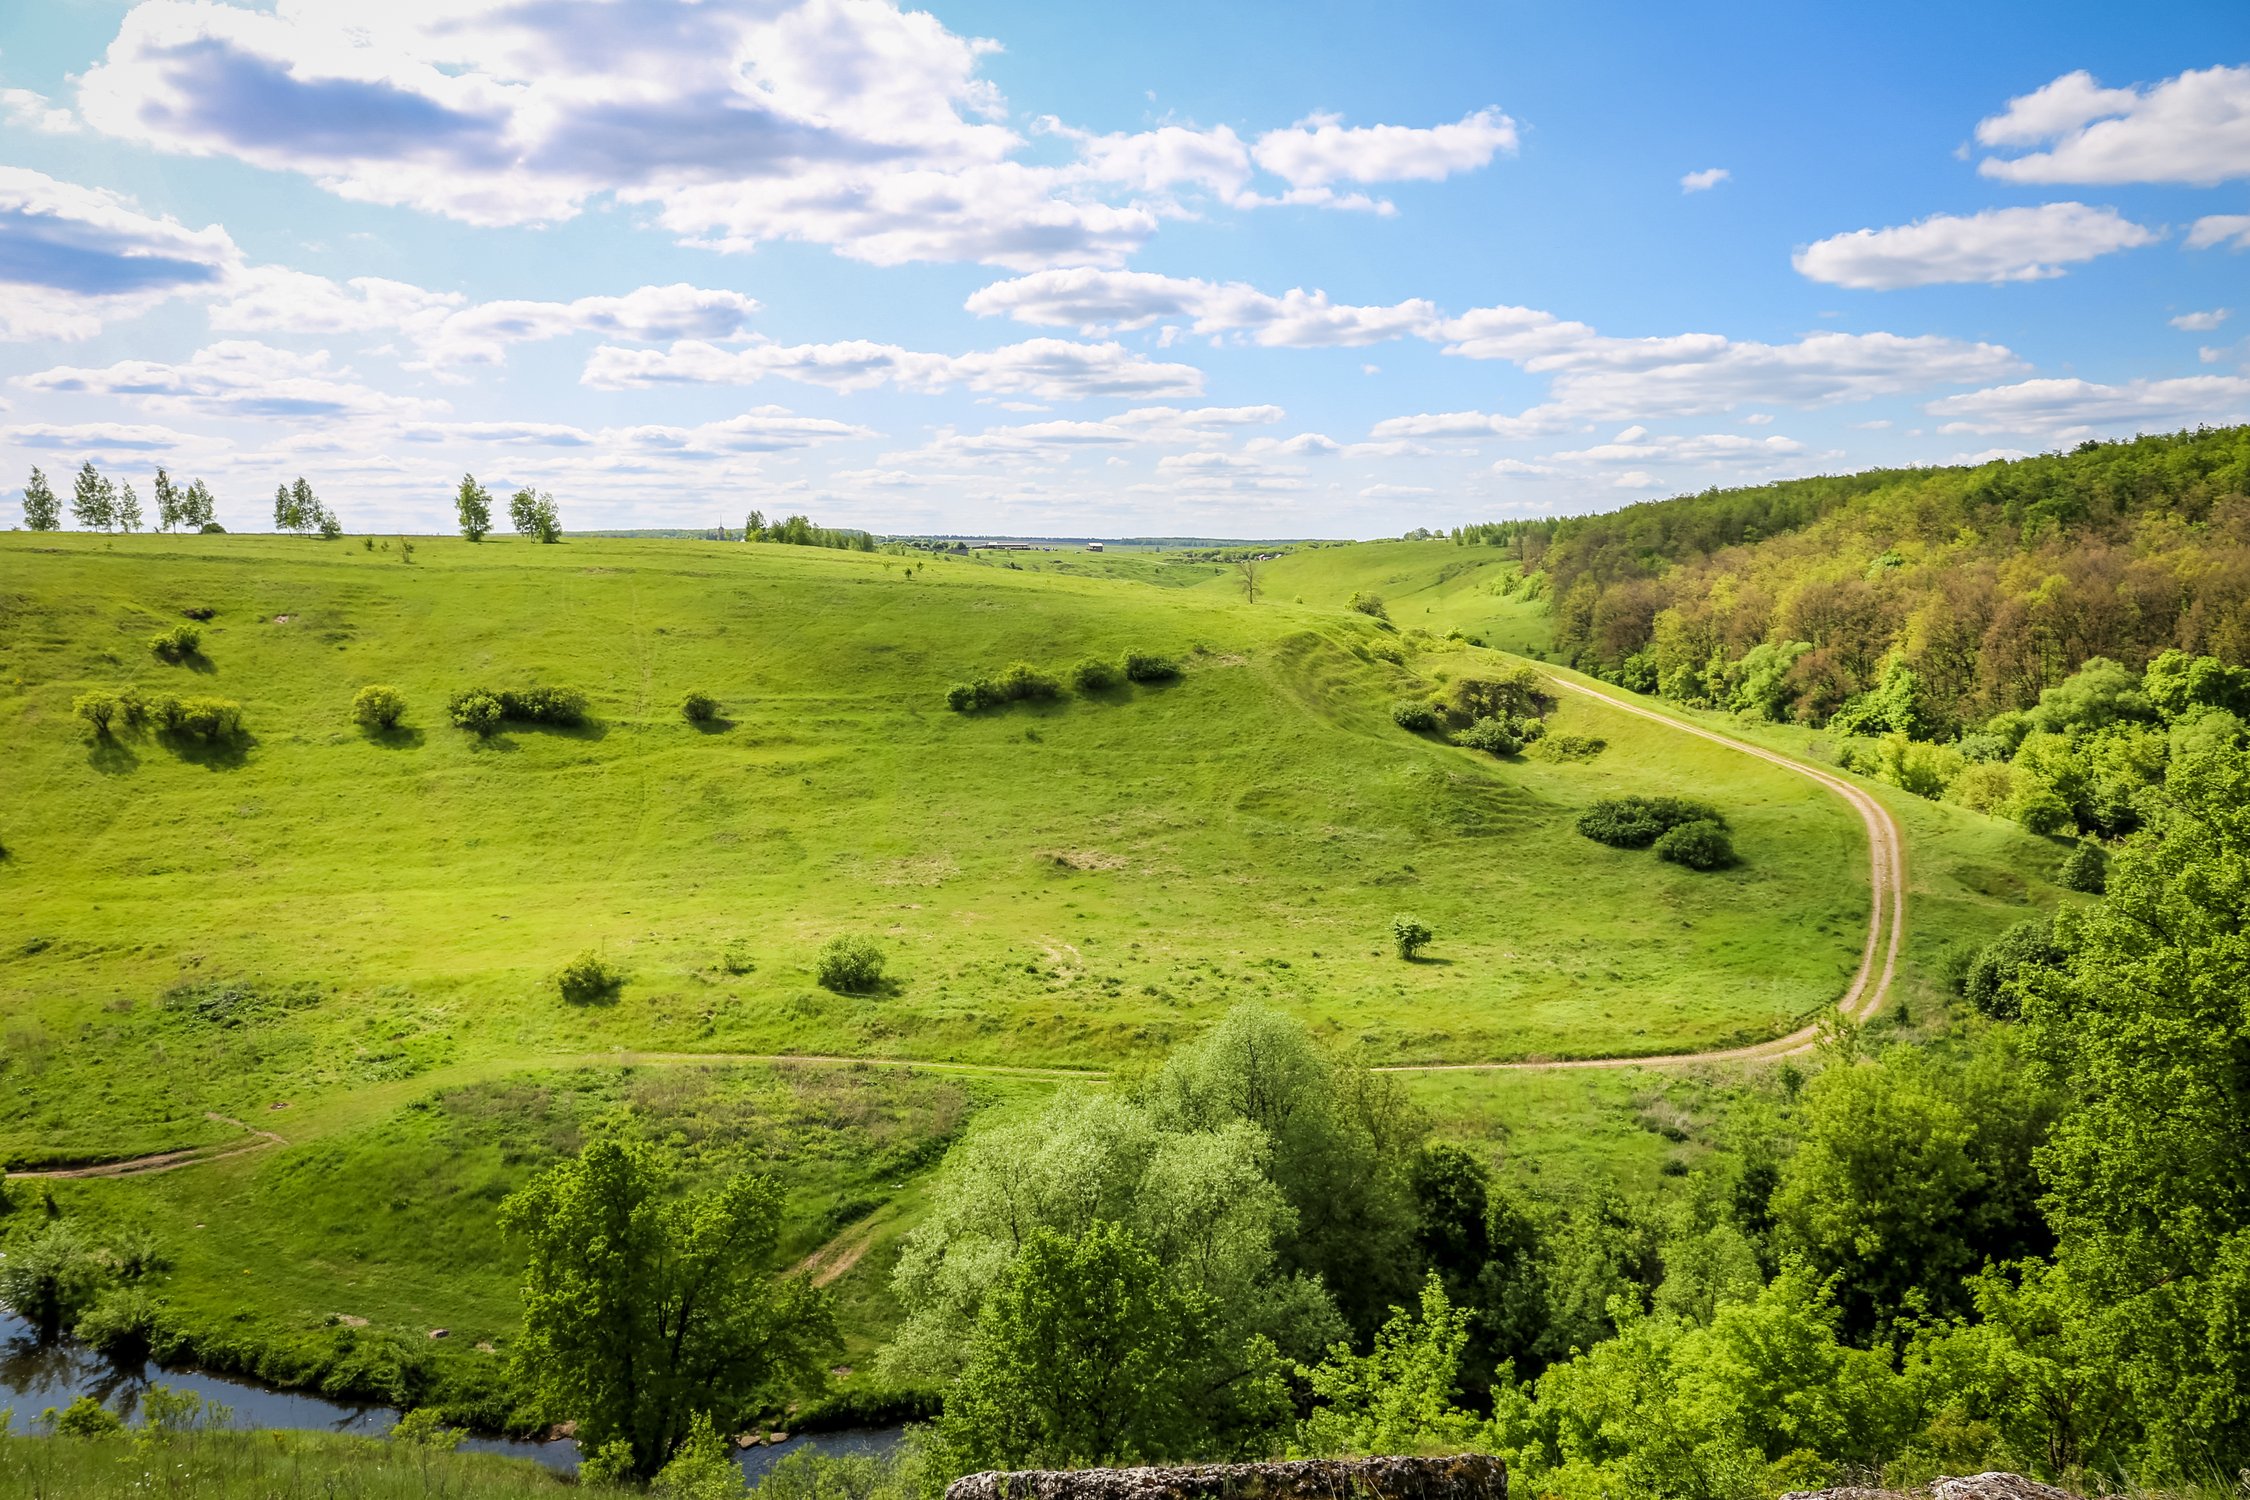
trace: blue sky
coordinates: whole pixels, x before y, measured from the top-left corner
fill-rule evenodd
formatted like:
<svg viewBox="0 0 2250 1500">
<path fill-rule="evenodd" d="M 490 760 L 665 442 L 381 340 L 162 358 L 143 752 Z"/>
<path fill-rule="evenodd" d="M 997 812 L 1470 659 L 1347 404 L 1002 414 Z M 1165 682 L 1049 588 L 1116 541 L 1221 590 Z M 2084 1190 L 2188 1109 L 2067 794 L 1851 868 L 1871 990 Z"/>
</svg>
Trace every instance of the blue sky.
<svg viewBox="0 0 2250 1500">
<path fill-rule="evenodd" d="M 1786 475 L 2040 451 L 2094 437 L 2250 418 L 2250 11 L 2238 4 L 2113 5 L 1139 4 L 889 6 L 876 0 L 51 1 L 0 7 L 0 474 L 64 476 L 88 458 L 147 492 L 155 466 L 208 480 L 230 527 L 267 525 L 273 484 L 303 473 L 352 529 L 445 528 L 459 476 L 550 490 L 574 526 L 737 524 L 750 507 L 887 531 L 1364 536 L 1513 515 L 1567 513 Z"/>
</svg>

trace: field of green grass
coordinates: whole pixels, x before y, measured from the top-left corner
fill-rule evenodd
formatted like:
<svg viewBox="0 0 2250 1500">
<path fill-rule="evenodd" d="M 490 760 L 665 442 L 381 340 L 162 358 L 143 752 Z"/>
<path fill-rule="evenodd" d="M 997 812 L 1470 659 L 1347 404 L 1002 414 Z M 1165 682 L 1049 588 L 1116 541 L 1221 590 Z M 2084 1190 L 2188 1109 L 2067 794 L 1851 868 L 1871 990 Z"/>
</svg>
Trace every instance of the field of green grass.
<svg viewBox="0 0 2250 1500">
<path fill-rule="evenodd" d="M 497 1199 L 618 1109 L 706 1161 L 771 1168 L 790 1186 L 789 1258 L 820 1253 L 844 1303 L 854 1367 L 889 1322 L 885 1252 L 915 1217 L 918 1179 L 976 1114 L 1035 1102 L 1055 1081 L 976 1068 L 1133 1068 L 1248 998 L 1281 1007 L 1374 1062 L 1423 1063 L 1668 1053 L 1771 1037 L 1831 1005 L 1860 955 L 1868 869 L 1857 816 L 1800 776 L 1572 694 L 1551 725 L 1609 742 L 1591 761 L 1499 760 L 1397 730 L 1390 703 L 1513 662 L 1443 633 L 1537 651 L 1545 615 L 1498 590 L 1512 567 L 1494 550 L 1415 542 L 1308 548 L 1267 565 L 1256 604 L 1216 565 L 1147 555 L 934 559 L 678 540 L 417 541 L 414 550 L 278 538 L 0 535 L 0 847 L 0 1163 L 54 1167 L 277 1134 L 288 1143 L 159 1175 L 52 1181 L 65 1206 L 154 1229 L 172 1254 L 167 1317 L 206 1357 L 278 1378 L 374 1392 L 423 1382 L 472 1393 L 514 1329 L 513 1284 L 490 1222 Z M 1989 820 L 1892 796 L 1910 837 L 1909 1003 L 1932 994 L 1944 952 L 2052 899 L 2047 848 Z M 1573 820 L 1598 795 L 1692 794 L 1725 810 L 1744 862 L 1702 875 L 1578 837 Z M 1627 1109 L 1634 1075 L 1452 1075 L 1415 1084 L 1468 1137 L 1500 1141 L 1510 1111 L 1560 1121 Z M 248 741 L 189 754 L 148 736 L 96 742 L 70 712 L 74 694 L 123 686 L 239 699 Z M 1132 648 L 1175 656 L 1181 680 L 962 716 L 944 706 L 948 683 L 1021 660 L 1052 670 Z M 448 726 L 442 705 L 459 688 L 582 688 L 594 715 L 584 729 L 507 728 L 486 742 Z M 890 962 L 878 994 L 839 997 L 813 983 L 815 953 L 839 932 L 874 936 Z M 628 975 L 612 1001 L 566 1005 L 551 975 L 590 948 Z M 411 705 L 401 731 L 371 735 L 348 722 L 353 693 L 394 683 Z M 167 666 L 145 644 L 189 609 L 210 609 L 199 659 Z M 1407 910 L 1437 931 L 1425 962 L 1401 963 L 1387 930 Z M 719 698 L 722 721 L 695 727 L 677 709 L 691 688 Z M 1395 631 L 1342 607 L 1355 589 L 1385 595 Z M 761 1061 L 780 1055 L 916 1061 L 915 1069 Z M 1660 1166 L 1643 1130 L 1619 1159 Z M 725 1054 L 707 1066 L 649 1054 Z"/>
</svg>

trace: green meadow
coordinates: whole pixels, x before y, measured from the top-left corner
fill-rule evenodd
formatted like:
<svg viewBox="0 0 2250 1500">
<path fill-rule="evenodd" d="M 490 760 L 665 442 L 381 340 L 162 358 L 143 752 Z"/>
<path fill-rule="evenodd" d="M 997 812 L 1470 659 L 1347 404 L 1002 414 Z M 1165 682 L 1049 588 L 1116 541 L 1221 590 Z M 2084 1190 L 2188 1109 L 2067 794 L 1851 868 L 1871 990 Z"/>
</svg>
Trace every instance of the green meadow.
<svg viewBox="0 0 2250 1500">
<path fill-rule="evenodd" d="M 749 1163 L 790 1189 L 789 1257 L 813 1257 L 845 1308 L 844 1391 L 891 1320 L 886 1253 L 918 1214 L 918 1181 L 977 1118 L 1036 1105 L 1065 1075 L 1137 1069 L 1245 999 L 1284 1009 L 1370 1062 L 1412 1064 L 1636 1056 L 1715 1048 L 1782 1034 L 1831 1006 L 1858 960 L 1868 914 L 1867 862 L 1858 817 L 1804 777 L 1571 694 L 1549 728 L 1607 742 L 1591 759 L 1496 758 L 1396 728 L 1390 706 L 1544 649 L 1544 609 L 1514 596 L 1498 550 L 1431 542 L 1306 547 L 1262 566 L 1254 604 L 1224 563 L 1146 553 L 925 557 L 679 540 L 324 542 L 274 537 L 0 535 L 0 1162 L 49 1169 L 278 1134 L 286 1143 L 155 1175 L 50 1180 L 48 1191 L 97 1218 L 149 1227 L 168 1250 L 164 1325 L 187 1352 L 276 1379 L 398 1399 L 436 1394 L 483 1415 L 517 1319 L 509 1257 L 491 1222 L 499 1198 L 622 1111 L 712 1170 Z M 1532 1169 L 1659 1178 L 1676 1141 L 1634 1123 L 1672 1083 L 1624 1072 L 1424 1074 L 1413 1087 L 1446 1131 Z M 1951 954 L 2051 900 L 2055 851 L 2008 825 L 1875 787 L 1907 829 L 1911 908 L 1900 1002 L 1933 1016 Z M 1579 837 L 1572 825 L 1591 800 L 1624 792 L 1692 795 L 1725 812 L 1742 862 L 1702 874 Z M 238 700 L 247 735 L 230 747 L 89 734 L 72 698 L 125 686 Z M 964 714 L 946 708 L 947 685 L 1021 661 L 1054 673 L 1131 650 L 1173 657 L 1180 678 Z M 592 719 L 577 729 L 515 725 L 483 740 L 447 722 L 453 692 L 538 686 L 584 691 Z M 875 940 L 887 977 L 872 994 L 837 995 L 814 982 L 818 950 L 839 934 Z M 555 970 L 591 950 L 624 973 L 621 989 L 591 1005 L 564 1001 Z M 354 693 L 379 682 L 408 701 L 400 729 L 373 733 L 350 721 Z M 169 665 L 147 641 L 206 609 L 199 655 Z M 1398 959 L 1388 929 L 1409 911 L 1437 933 L 1421 962 Z M 1702 716 L 1715 726 L 1818 760 L 1810 737 Z M 690 690 L 716 697 L 721 717 L 698 726 L 679 711 Z M 1382 595 L 1394 626 L 1345 608 L 1354 591 Z"/>
</svg>

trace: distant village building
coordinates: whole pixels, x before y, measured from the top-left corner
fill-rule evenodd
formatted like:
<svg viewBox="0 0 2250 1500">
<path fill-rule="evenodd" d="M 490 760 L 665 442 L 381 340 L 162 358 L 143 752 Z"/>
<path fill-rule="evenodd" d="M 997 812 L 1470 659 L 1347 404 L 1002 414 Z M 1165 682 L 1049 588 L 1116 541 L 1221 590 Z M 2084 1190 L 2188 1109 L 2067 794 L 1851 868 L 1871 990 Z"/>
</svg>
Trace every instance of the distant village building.
<svg viewBox="0 0 2250 1500">
<path fill-rule="evenodd" d="M 1086 550 L 1091 553 L 1101 553 L 1105 550 L 1103 542 L 1097 541 L 1089 541 L 1086 546 Z"/>
</svg>

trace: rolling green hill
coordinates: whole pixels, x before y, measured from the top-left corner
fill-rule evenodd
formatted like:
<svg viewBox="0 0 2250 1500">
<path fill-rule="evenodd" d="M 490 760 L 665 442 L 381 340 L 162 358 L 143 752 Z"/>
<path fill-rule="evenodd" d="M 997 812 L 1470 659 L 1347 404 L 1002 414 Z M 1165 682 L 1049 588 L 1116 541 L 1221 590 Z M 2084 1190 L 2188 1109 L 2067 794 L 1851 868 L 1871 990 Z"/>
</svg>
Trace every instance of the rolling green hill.
<svg viewBox="0 0 2250 1500">
<path fill-rule="evenodd" d="M 627 1107 L 686 1144 L 769 1163 L 792 1188 L 791 1254 L 824 1253 L 846 1298 L 855 1358 L 886 1323 L 883 1252 L 916 1214 L 915 1178 L 972 1115 L 1043 1094 L 1054 1082 L 1005 1069 L 1132 1067 L 1246 998 L 1278 1005 L 1383 1063 L 1473 1062 L 1697 1051 L 1777 1035 L 1831 1005 L 1859 957 L 1869 906 L 1863 832 L 1850 809 L 1798 775 L 1576 694 L 1562 694 L 1551 729 L 1607 742 L 1592 759 L 1496 758 L 1398 729 L 1391 704 L 1512 663 L 1444 632 L 1537 650 L 1546 617 L 1506 589 L 1513 564 L 1444 542 L 1306 548 L 1267 565 L 1253 605 L 1222 566 L 1139 555 L 940 560 L 689 540 L 371 544 L 241 536 L 0 536 L 0 739 L 11 790 L 0 819 L 0 1161 L 52 1168 L 185 1149 L 215 1158 L 166 1174 L 54 1180 L 48 1188 L 102 1218 L 152 1226 L 172 1253 L 166 1326 L 187 1351 L 281 1379 L 373 1393 L 488 1392 L 515 1313 L 492 1206 L 604 1111 Z M 1987 935 L 2051 893 L 2046 847 L 1992 820 L 1898 796 L 1934 938 L 1910 938 L 1904 995 L 1932 991 L 1944 943 Z M 1576 815 L 1599 795 L 1690 794 L 1725 811 L 1743 862 L 1705 875 L 1578 837 Z M 1181 679 L 963 715 L 946 709 L 947 684 L 1021 660 L 1050 671 L 1132 649 L 1173 656 Z M 239 700 L 247 736 L 231 746 L 88 733 L 73 697 L 126 686 Z M 449 694 L 539 685 L 586 692 L 592 720 L 579 728 L 512 725 L 483 740 L 446 722 Z M 816 952 L 839 933 L 873 937 L 889 961 L 880 991 L 845 997 L 813 982 Z M 623 989 L 595 1005 L 566 1004 L 553 972 L 588 949 L 623 969 Z M 371 734 L 348 717 L 356 690 L 392 683 L 410 704 L 400 731 Z M 1408 910 L 1437 930 L 1427 962 L 1400 962 L 1388 926 Z M 167 665 L 146 642 L 205 609 L 200 653 Z M 697 727 L 678 711 L 690 689 L 718 697 L 722 719 Z M 1353 591 L 1382 593 L 1398 629 L 1342 607 Z"/>
</svg>

